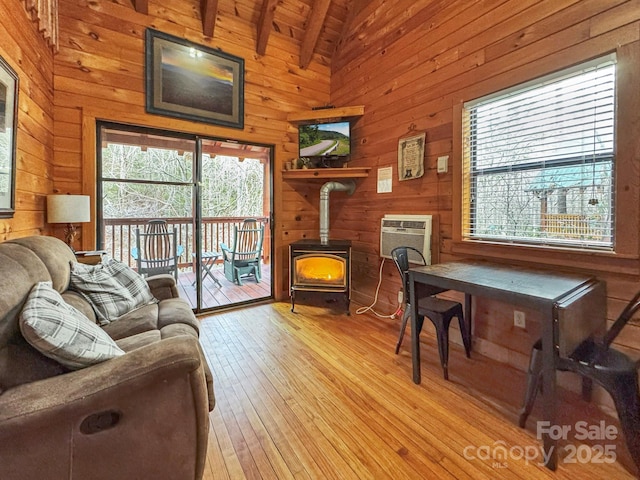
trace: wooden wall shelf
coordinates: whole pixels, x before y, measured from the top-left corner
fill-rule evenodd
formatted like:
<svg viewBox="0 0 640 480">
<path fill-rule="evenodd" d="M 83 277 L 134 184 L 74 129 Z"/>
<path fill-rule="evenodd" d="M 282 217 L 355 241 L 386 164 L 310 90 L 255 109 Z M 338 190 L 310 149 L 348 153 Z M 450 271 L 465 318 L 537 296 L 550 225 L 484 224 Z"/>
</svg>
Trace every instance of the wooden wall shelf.
<svg viewBox="0 0 640 480">
<path fill-rule="evenodd" d="M 305 111 L 301 112 L 296 112 L 288 114 L 287 119 L 290 123 L 301 125 L 319 122 L 342 121 L 347 121 L 358 118 L 364 115 L 364 105 L 359 106 L 354 106 Z"/>
<path fill-rule="evenodd" d="M 302 179 L 327 179 L 350 178 L 363 178 L 368 176 L 371 167 L 351 167 L 349 168 L 325 168 L 307 169 L 285 170 L 282 171 L 283 179 L 287 180 Z"/>
</svg>

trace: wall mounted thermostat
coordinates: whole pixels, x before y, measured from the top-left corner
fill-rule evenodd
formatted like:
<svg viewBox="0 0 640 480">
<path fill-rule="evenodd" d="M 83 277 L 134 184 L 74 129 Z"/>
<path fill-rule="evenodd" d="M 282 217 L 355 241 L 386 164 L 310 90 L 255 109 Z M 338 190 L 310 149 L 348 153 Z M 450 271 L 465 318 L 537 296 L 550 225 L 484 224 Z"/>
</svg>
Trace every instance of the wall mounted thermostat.
<svg viewBox="0 0 640 480">
<path fill-rule="evenodd" d="M 448 162 L 449 156 L 442 156 L 437 158 L 437 173 L 447 173 L 448 171 Z"/>
</svg>

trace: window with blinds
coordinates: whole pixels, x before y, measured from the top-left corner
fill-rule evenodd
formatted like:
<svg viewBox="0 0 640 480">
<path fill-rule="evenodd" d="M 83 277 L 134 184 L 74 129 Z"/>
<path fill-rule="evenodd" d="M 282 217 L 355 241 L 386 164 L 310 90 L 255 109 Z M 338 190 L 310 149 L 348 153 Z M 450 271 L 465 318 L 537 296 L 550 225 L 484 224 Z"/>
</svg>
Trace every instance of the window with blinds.
<svg viewBox="0 0 640 480">
<path fill-rule="evenodd" d="M 463 233 L 464 239 L 537 244 L 608 250 L 613 250 L 614 215 L 613 194 L 614 156 L 615 56 L 612 55 L 464 104 L 463 127 Z"/>
</svg>

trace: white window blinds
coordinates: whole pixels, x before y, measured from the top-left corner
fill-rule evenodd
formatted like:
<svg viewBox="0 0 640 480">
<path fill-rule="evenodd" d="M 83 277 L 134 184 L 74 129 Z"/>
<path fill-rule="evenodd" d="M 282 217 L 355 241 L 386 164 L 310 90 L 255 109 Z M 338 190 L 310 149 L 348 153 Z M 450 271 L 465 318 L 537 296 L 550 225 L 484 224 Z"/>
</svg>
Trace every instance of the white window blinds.
<svg viewBox="0 0 640 480">
<path fill-rule="evenodd" d="M 613 212 L 615 69 L 615 56 L 609 56 L 465 104 L 463 165 L 464 198 L 463 235 L 467 239 L 528 243 L 611 250 L 613 246 Z"/>
</svg>

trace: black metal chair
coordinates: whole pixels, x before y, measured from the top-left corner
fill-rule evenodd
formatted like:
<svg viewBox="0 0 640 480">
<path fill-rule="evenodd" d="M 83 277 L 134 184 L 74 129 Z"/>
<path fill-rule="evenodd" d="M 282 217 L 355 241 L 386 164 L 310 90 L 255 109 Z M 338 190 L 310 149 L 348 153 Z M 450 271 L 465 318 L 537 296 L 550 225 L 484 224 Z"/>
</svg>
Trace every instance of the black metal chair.
<svg viewBox="0 0 640 480">
<path fill-rule="evenodd" d="M 636 465 L 640 471 L 640 392 L 638 382 L 638 371 L 640 361 L 635 362 L 625 354 L 610 346 L 625 325 L 640 308 L 640 292 L 638 292 L 625 308 L 600 342 L 590 338 L 581 343 L 568 358 L 559 357 L 558 370 L 575 372 L 583 377 L 583 396 L 586 400 L 590 399 L 592 381 L 601 385 L 611 396 L 615 405 L 628 449 Z M 520 412 L 519 425 L 524 428 L 528 417 L 531 412 L 539 389 L 542 383 L 542 343 L 539 339 L 534 345 L 531 354 L 524 405 Z"/>
<path fill-rule="evenodd" d="M 418 334 L 421 332 L 425 317 L 429 318 L 435 327 L 440 360 L 444 378 L 448 381 L 448 346 L 449 336 L 448 332 L 451 321 L 454 317 L 458 318 L 462 339 L 467 357 L 470 358 L 471 342 L 471 333 L 465 320 L 462 305 L 458 302 L 441 299 L 434 296 L 428 296 L 418 299 L 418 316 L 417 320 Z M 411 304 L 414 300 L 409 298 L 409 278 L 408 273 L 410 260 L 409 255 L 413 257 L 410 263 L 427 264 L 421 252 L 411 247 L 401 246 L 394 248 L 391 252 L 391 256 L 402 278 L 404 306 L 404 310 L 399 337 L 397 343 L 395 353 L 398 354 L 402 343 L 408 320 L 411 314 Z"/>
</svg>

